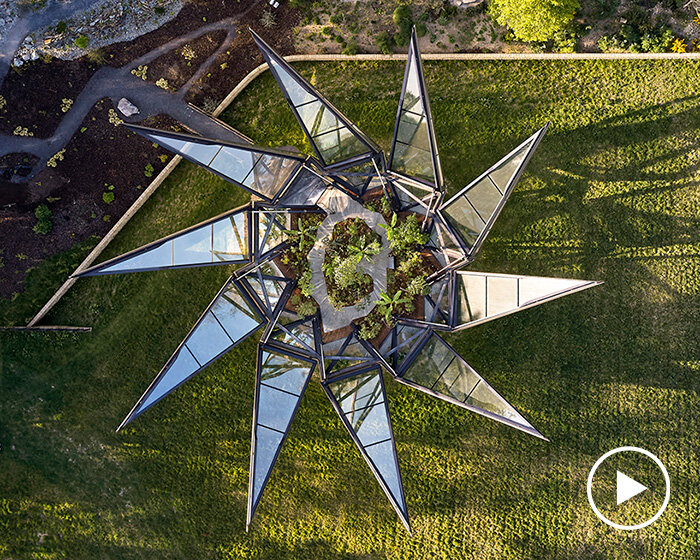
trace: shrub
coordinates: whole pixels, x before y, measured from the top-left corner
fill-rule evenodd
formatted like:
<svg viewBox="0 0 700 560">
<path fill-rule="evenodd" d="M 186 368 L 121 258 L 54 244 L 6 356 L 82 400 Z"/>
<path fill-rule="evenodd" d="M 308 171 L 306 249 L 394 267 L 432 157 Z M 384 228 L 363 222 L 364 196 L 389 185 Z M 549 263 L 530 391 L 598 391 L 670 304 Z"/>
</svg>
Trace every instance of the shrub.
<svg viewBox="0 0 700 560">
<path fill-rule="evenodd" d="M 62 101 L 61 110 L 63 113 L 67 113 L 69 111 L 73 104 L 73 100 L 68 98 L 63 98 Z"/>
<path fill-rule="evenodd" d="M 163 15 L 165 12 L 165 8 L 162 6 L 156 6 L 154 9 L 155 14 L 161 16 L 159 15 Z"/>
<path fill-rule="evenodd" d="M 67 28 L 67 26 L 66 22 L 62 21 L 59 21 L 58 25 L 57 23 L 56 32 L 59 34 L 61 34 L 65 32 Z"/>
<path fill-rule="evenodd" d="M 382 31 L 376 35 L 375 42 L 380 51 L 384 54 L 392 54 L 392 46 L 393 42 L 392 38 L 386 31 Z"/>
<path fill-rule="evenodd" d="M 101 65 L 105 65 L 108 59 L 106 52 L 105 53 L 104 49 L 99 48 L 91 50 L 87 53 L 87 59 L 94 64 Z"/>
<path fill-rule="evenodd" d="M 102 198 L 105 203 L 110 204 L 115 200 L 115 196 L 114 192 L 110 191 L 102 193 Z"/>
<path fill-rule="evenodd" d="M 111 107 L 108 111 L 108 118 L 109 122 L 115 126 L 119 126 L 119 125 L 123 124 L 124 121 L 119 117 L 116 111 L 112 108 Z"/>
<path fill-rule="evenodd" d="M 398 30 L 394 37 L 395 44 L 400 47 L 404 47 L 409 44 L 413 22 L 410 8 L 405 4 L 401 4 L 393 11 L 392 19 Z"/>
<path fill-rule="evenodd" d="M 169 90 L 169 85 L 167 79 L 163 78 L 159 78 L 156 82 L 156 84 L 155 85 L 165 90 Z"/>
<path fill-rule="evenodd" d="M 140 65 L 135 69 L 131 69 L 131 74 L 143 80 L 147 80 L 147 74 L 148 66 L 146 65 Z"/>
<path fill-rule="evenodd" d="M 267 29 L 274 27 L 276 24 L 276 16 L 269 9 L 263 11 L 261 15 L 260 22 L 263 27 Z"/>
<path fill-rule="evenodd" d="M 352 38 L 348 40 L 346 45 L 341 54 L 350 55 L 356 55 L 359 51 L 359 47 L 356 40 Z"/>
<path fill-rule="evenodd" d="M 549 0 L 492 0 L 489 4 L 489 10 L 499 24 L 506 26 L 512 29 L 516 37 L 522 40 L 531 42 L 546 41 L 552 38 L 556 32 L 562 29 L 569 23 L 580 6 L 579 0 L 560 0 L 556 2 Z"/>
<path fill-rule="evenodd" d="M 145 166 L 145 170 L 144 173 L 146 177 L 152 177 L 154 172 L 154 168 L 150 163 Z"/>
<path fill-rule="evenodd" d="M 370 340 L 378 336 L 383 326 L 383 323 L 374 318 L 374 314 L 369 314 L 366 318 L 361 324 L 360 328 L 358 332 L 358 336 L 362 339 L 366 340 Z"/>
<path fill-rule="evenodd" d="M 52 167 L 57 167 L 59 161 L 63 161 L 64 159 L 64 155 L 66 150 L 64 147 L 63 149 L 56 153 L 50 158 L 47 161 L 47 166 Z"/>
<path fill-rule="evenodd" d="M 85 35 L 80 35 L 74 40 L 74 44 L 77 48 L 84 49 L 88 46 L 89 42 L 89 37 Z"/>
<path fill-rule="evenodd" d="M 196 57 L 196 54 L 193 48 L 188 44 L 187 44 L 181 49 L 181 53 L 184 59 L 190 62 Z"/>
<path fill-rule="evenodd" d="M 423 23 L 422 21 L 417 23 L 415 27 L 416 29 L 416 33 L 418 37 L 422 37 L 426 35 L 427 33 L 427 28 L 424 22 Z"/>
<path fill-rule="evenodd" d="M 343 22 L 343 15 L 339 13 L 335 13 L 337 14 L 333 14 L 330 18 L 330 23 L 337 25 Z"/>
<path fill-rule="evenodd" d="M 40 235 L 47 235 L 52 229 L 52 213 L 49 207 L 44 204 L 40 204 L 35 211 L 35 217 L 37 218 L 37 222 L 33 228 L 34 232 Z"/>
</svg>

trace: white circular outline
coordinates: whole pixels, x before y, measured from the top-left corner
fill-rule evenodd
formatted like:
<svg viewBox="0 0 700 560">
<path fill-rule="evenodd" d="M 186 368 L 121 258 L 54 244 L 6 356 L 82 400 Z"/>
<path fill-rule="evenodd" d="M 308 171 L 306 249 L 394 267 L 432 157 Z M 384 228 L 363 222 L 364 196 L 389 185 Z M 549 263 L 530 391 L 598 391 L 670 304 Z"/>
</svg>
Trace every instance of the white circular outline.
<svg viewBox="0 0 700 560">
<path fill-rule="evenodd" d="M 642 448 L 631 446 L 623 446 L 611 450 L 602 455 L 594 464 L 589 474 L 587 482 L 587 496 L 590 505 L 597 517 L 606 524 L 620 530 L 637 530 L 646 527 L 658 519 L 664 512 L 670 500 L 670 478 L 667 470 L 661 461 L 652 453 Z M 593 477 L 600 464 L 612 455 L 626 451 L 637 452 L 650 458 L 659 466 L 664 476 L 666 487 L 665 499 L 657 513 L 645 522 L 635 525 L 623 525 L 615 523 L 604 516 L 598 509 L 593 501 L 592 492 L 592 483 Z"/>
</svg>

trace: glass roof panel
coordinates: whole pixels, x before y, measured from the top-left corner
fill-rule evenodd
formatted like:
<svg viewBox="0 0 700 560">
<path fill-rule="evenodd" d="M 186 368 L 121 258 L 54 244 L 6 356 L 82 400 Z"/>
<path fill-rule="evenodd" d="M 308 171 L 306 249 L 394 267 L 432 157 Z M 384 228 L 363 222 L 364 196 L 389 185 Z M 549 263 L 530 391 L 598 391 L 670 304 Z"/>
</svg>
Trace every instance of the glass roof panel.
<svg viewBox="0 0 700 560">
<path fill-rule="evenodd" d="M 342 122 L 323 104 L 319 100 L 296 107 L 300 116 L 312 137 L 344 126 Z"/>
<path fill-rule="evenodd" d="M 253 169 L 242 183 L 252 190 L 265 196 L 271 199 L 275 197 L 280 190 L 284 187 L 288 179 L 301 163 L 296 160 L 262 153 Z"/>
<path fill-rule="evenodd" d="M 200 370 L 200 366 L 187 348 L 184 345 L 177 353 L 164 371 L 160 374 L 157 382 L 148 395 L 134 412 L 134 415 L 139 414 L 154 404 L 175 388 Z"/>
<path fill-rule="evenodd" d="M 291 418 L 291 414 L 299 399 L 298 395 L 293 395 L 261 383 L 259 390 L 258 423 L 281 432 L 286 432 L 289 422 Z"/>
<path fill-rule="evenodd" d="M 255 164 L 262 155 L 258 152 L 254 152 L 250 150 L 240 149 L 224 145 L 210 164 L 211 168 L 239 184 L 243 182 L 253 168 Z"/>
<path fill-rule="evenodd" d="M 502 164 L 492 171 L 489 175 L 501 192 L 505 192 L 509 185 L 511 180 L 521 167 L 526 156 L 531 147 L 532 139 L 529 139 L 511 154 Z"/>
<path fill-rule="evenodd" d="M 412 145 L 397 142 L 394 147 L 394 151 L 392 163 L 392 169 L 396 171 L 412 177 L 416 177 L 430 182 L 434 181 L 431 156 L 429 152 Z"/>
<path fill-rule="evenodd" d="M 383 402 L 383 392 L 380 378 L 376 371 L 339 380 L 329 384 L 329 387 L 340 407 L 346 414 L 358 409 L 365 408 L 378 403 Z"/>
<path fill-rule="evenodd" d="M 143 252 L 124 259 L 98 269 L 100 274 L 106 274 L 141 271 L 156 268 L 164 268 L 172 266 L 172 245 L 171 241 L 166 241 Z"/>
<path fill-rule="evenodd" d="M 216 222 L 213 225 L 213 261 L 226 261 L 224 262 L 248 260 L 248 231 L 246 213 L 239 213 Z"/>
<path fill-rule="evenodd" d="M 237 342 L 257 328 L 262 324 L 262 320 L 258 313 L 248 301 L 244 299 L 237 287 L 232 284 L 220 297 L 216 299 L 211 309 L 216 318 L 233 342 Z"/>
<path fill-rule="evenodd" d="M 406 518 L 408 517 L 406 505 L 402 497 L 402 485 L 397 460 L 396 462 L 394 443 L 393 441 L 386 441 L 364 448 L 369 460 L 380 474 L 394 499 Z"/>
<path fill-rule="evenodd" d="M 213 261 L 212 246 L 212 238 L 213 226 L 210 224 L 184 235 L 176 237 L 172 240 L 173 252 L 173 265 L 198 264 L 209 263 Z"/>
<path fill-rule="evenodd" d="M 284 355 L 279 353 L 266 350 L 262 352 L 261 377 L 261 383 L 291 393 L 298 395 L 302 392 L 304 386 L 309 376 L 309 363 L 288 355 Z"/>
<path fill-rule="evenodd" d="M 298 206 L 315 205 L 327 188 L 326 183 L 316 174 L 304 167 L 296 176 L 279 202 L 283 206 Z"/>
<path fill-rule="evenodd" d="M 465 402 L 466 404 L 477 407 L 522 425 L 529 428 L 534 429 L 529 423 L 486 382 L 481 380 L 468 397 Z"/>
<path fill-rule="evenodd" d="M 199 141 L 195 138 L 183 137 L 182 138 L 172 137 L 155 133 L 150 133 L 143 132 L 142 134 L 153 140 L 160 146 L 170 150 L 204 165 L 207 166 L 217 154 L 221 146 L 203 141 Z"/>
<path fill-rule="evenodd" d="M 255 429 L 256 438 L 254 450 L 255 456 L 255 466 L 253 470 L 252 485 L 252 500 L 255 505 L 258 502 L 268 475 L 271 470 L 278 450 L 281 446 L 284 434 L 258 425 Z"/>
<path fill-rule="evenodd" d="M 490 315 L 503 313 L 518 307 L 518 282 L 516 277 L 498 276 L 487 276 L 487 311 Z"/>
<path fill-rule="evenodd" d="M 206 313 L 186 341 L 186 345 L 200 364 L 205 364 L 213 359 L 233 345 L 233 343 L 214 316 L 211 311 Z"/>
<path fill-rule="evenodd" d="M 330 132 L 325 133 L 314 137 L 313 140 L 327 166 L 369 152 L 368 147 L 360 141 L 358 137 L 346 127 L 342 127 Z"/>
<path fill-rule="evenodd" d="M 280 85 L 289 98 L 294 106 L 297 106 L 317 100 L 317 96 L 310 93 L 302 86 L 295 76 L 288 72 L 286 68 L 272 57 L 266 59 L 273 69 Z"/>
</svg>

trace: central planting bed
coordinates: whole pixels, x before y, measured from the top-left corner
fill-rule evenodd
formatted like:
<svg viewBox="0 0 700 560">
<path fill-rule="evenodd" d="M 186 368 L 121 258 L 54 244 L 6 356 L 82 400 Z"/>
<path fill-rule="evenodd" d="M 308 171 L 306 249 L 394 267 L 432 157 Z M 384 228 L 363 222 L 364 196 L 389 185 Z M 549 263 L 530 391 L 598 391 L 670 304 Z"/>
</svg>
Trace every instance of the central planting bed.
<svg viewBox="0 0 700 560">
<path fill-rule="evenodd" d="M 449 336 L 456 349 L 506 394 L 511 396 L 552 441 L 545 443 L 390 382 L 386 384 L 414 534 L 408 538 L 377 484 L 367 484 L 367 468 L 317 383 L 310 384 L 250 533 L 239 520 L 245 517 L 257 340 L 249 340 L 171 395 L 141 423 L 115 435 L 114 428 L 232 272 L 229 266 L 86 279 L 70 290 L 46 324 L 93 325 L 91 335 L 0 332 L 2 447 L 0 454 L 0 558 L 65 557 L 76 559 L 256 558 L 261 560 L 458 558 L 488 560 L 691 558 L 697 556 L 698 526 L 687 516 L 698 510 L 697 442 L 700 437 L 697 335 L 700 276 L 698 165 L 700 158 L 700 86 L 697 61 L 516 61 L 425 62 L 429 92 L 449 191 L 453 194 L 547 119 L 553 123 L 473 266 L 474 270 L 598 279 L 606 283 L 590 297 L 575 296 Z M 596 519 L 586 501 L 585 478 L 595 460 L 624 440 L 653 451 L 674 470 L 672 506 L 640 536 L 612 531 Z M 106 259 L 247 202 L 246 194 L 215 176 L 183 161 L 105 250 Z M 336 105 L 385 148 L 390 145 L 404 62 L 294 65 Z M 222 118 L 259 143 L 273 138 L 304 149 L 303 136 L 269 72 L 252 82 Z M 40 307 L 57 287 L 41 278 L 63 279 L 80 261 L 42 264 L 12 308 L 31 297 Z"/>
</svg>

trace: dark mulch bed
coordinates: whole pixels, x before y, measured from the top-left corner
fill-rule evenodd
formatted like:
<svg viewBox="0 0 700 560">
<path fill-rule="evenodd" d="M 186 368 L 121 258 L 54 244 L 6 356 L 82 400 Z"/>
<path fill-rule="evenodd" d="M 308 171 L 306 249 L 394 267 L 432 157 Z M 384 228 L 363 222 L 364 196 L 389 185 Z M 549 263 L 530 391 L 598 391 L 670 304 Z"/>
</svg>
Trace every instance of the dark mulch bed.
<svg viewBox="0 0 700 560">
<path fill-rule="evenodd" d="M 14 184 L 0 178 L 0 231 L 3 265 L 0 269 L 0 299 L 22 291 L 27 270 L 40 261 L 65 250 L 93 235 L 104 235 L 141 193 L 152 178 L 145 177 L 144 170 L 148 162 L 154 167 L 154 177 L 165 164 L 157 158 L 162 152 L 137 139 L 131 132 L 110 125 L 106 116 L 111 103 L 105 99 L 88 114 L 82 126 L 87 130 L 75 134 L 67 147 L 64 160 L 55 168 L 48 168 L 40 173 L 28 184 Z M 195 0 L 186 4 L 176 18 L 162 27 L 131 42 L 112 45 L 103 49 L 103 55 L 110 65 L 120 67 L 174 38 L 217 20 L 243 14 L 237 27 L 241 32 L 226 53 L 222 54 L 203 77 L 189 92 L 187 100 L 200 105 L 207 96 L 219 102 L 250 71 L 263 61 L 247 30 L 249 26 L 255 29 L 275 48 L 287 55 L 293 50 L 291 31 L 300 16 L 284 4 L 276 11 L 277 25 L 271 32 L 260 28 L 259 19 L 267 4 L 251 0 L 215 2 Z M 36 62 L 19 74 L 9 73 L 1 92 L 8 102 L 8 108 L 0 118 L 0 130 L 11 133 L 16 126 L 29 126 L 37 137 L 49 136 L 60 122 L 62 97 L 75 99 L 98 66 L 84 58 L 74 61 Z M 40 236 L 31 231 L 36 221 L 34 213 L 38 203 L 47 203 L 53 212 L 54 230 L 46 236 Z M 114 185 L 115 200 L 110 205 L 103 202 L 102 195 L 107 189 L 106 185 Z M 165 127 L 171 119 L 161 118 L 158 123 L 145 123 L 151 126 Z M 155 72 L 158 67 L 149 66 L 149 71 Z"/>
<path fill-rule="evenodd" d="M 52 60 L 48 62 L 39 61 L 9 71 L 0 89 L 0 93 L 7 101 L 6 109 L 0 111 L 0 132 L 10 135 L 17 126 L 27 127 L 37 138 L 47 138 L 51 136 L 63 117 L 61 106 L 63 98 L 75 100 L 95 72 L 100 68 L 85 57 L 75 61 Z"/>
<path fill-rule="evenodd" d="M 202 36 L 187 44 L 194 56 L 188 61 L 183 54 L 183 48 L 174 49 L 156 59 L 148 65 L 148 81 L 155 83 L 161 78 L 166 79 L 171 90 L 175 91 L 184 85 L 195 73 L 203 62 L 216 51 L 226 36 L 226 31 L 220 30 Z"/>
</svg>

